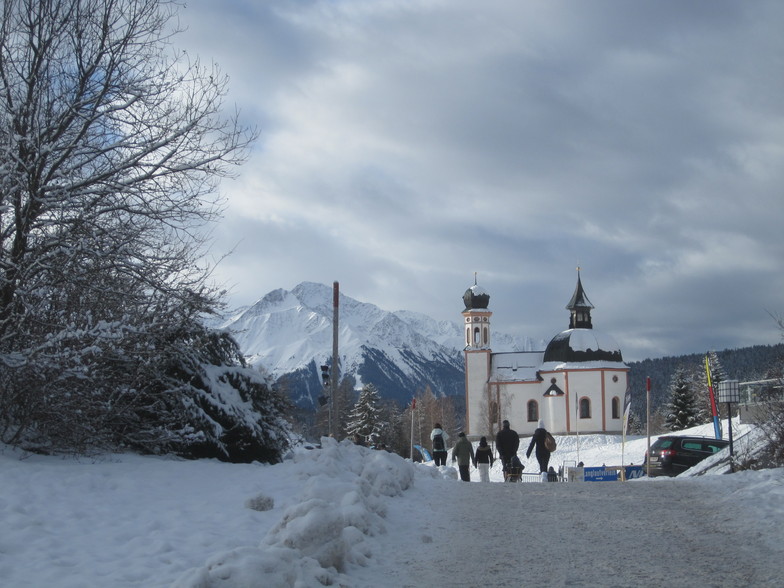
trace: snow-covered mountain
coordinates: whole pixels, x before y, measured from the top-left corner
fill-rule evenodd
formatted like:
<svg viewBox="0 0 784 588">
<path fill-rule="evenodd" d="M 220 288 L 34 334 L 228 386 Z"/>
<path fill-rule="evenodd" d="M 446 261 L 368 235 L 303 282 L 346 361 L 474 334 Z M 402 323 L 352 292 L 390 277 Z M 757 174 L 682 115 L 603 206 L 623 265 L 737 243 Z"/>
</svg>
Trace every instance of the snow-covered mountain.
<svg viewBox="0 0 784 588">
<path fill-rule="evenodd" d="M 437 395 L 455 395 L 464 393 L 463 337 L 462 326 L 456 322 L 437 321 L 423 314 L 402 310 L 389 313 L 370 303 L 360 302 L 341 293 L 339 299 L 338 334 L 341 374 L 355 377 L 358 386 L 371 382 L 379 389 L 383 397 L 407 402 L 417 390 L 429 385 Z M 322 390 L 319 365 L 331 364 L 333 331 L 332 286 L 303 281 L 291 291 L 278 289 L 268 293 L 250 307 L 235 311 L 218 325 L 232 332 L 250 363 L 264 368 L 276 378 L 286 376 L 287 387 L 295 403 L 302 406 L 314 406 Z M 530 348 L 530 340 L 493 333 L 493 350 L 525 350 Z M 455 313 L 459 317 L 460 305 L 456 300 Z"/>
</svg>

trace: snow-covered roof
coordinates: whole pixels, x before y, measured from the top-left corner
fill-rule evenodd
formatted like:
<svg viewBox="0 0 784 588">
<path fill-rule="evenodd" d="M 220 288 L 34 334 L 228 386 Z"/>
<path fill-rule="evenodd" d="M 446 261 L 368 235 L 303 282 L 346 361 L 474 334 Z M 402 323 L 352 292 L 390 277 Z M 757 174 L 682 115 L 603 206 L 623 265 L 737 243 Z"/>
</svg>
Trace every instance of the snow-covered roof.
<svg viewBox="0 0 784 588">
<path fill-rule="evenodd" d="M 528 381 L 538 381 L 537 373 L 540 369 L 544 353 L 540 351 L 536 352 L 522 352 L 492 353 L 491 358 L 490 381 L 497 382 Z"/>
<path fill-rule="evenodd" d="M 466 311 L 475 309 L 480 310 L 484 310 L 488 308 L 490 296 L 482 287 L 477 284 L 475 284 L 466 290 L 463 296 Z"/>
<path fill-rule="evenodd" d="M 614 338 L 595 329 L 576 328 L 564 331 L 555 336 L 548 345 L 543 358 L 544 363 L 571 364 L 577 363 L 584 367 L 587 362 L 594 362 L 610 363 L 617 365 L 623 365 L 623 360 L 620 348 Z"/>
</svg>

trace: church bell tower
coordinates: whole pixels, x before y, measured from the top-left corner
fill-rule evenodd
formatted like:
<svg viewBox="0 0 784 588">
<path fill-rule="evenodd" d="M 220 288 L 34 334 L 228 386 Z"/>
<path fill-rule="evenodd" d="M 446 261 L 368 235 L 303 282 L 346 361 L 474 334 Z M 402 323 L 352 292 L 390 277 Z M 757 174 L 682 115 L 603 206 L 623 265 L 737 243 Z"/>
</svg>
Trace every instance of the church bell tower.
<svg viewBox="0 0 784 588">
<path fill-rule="evenodd" d="M 464 341 L 466 350 L 490 349 L 490 320 L 492 313 L 488 308 L 490 296 L 482 287 L 478 286 L 475 274 L 475 284 L 466 290 L 463 296 L 465 308 L 462 313 L 464 320 Z"/>
</svg>

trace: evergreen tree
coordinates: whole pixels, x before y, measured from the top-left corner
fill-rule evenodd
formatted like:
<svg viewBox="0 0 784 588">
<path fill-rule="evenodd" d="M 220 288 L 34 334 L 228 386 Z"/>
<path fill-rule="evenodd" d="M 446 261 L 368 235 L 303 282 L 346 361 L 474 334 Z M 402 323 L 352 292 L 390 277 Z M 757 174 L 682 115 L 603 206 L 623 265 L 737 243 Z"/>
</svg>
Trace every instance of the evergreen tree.
<svg viewBox="0 0 784 588">
<path fill-rule="evenodd" d="M 703 424 L 711 422 L 712 418 L 712 412 L 710 404 L 707 381 L 707 375 L 703 363 L 698 362 L 693 369 L 688 370 L 690 385 L 697 411 L 697 424 Z"/>
<path fill-rule="evenodd" d="M 687 372 L 682 368 L 678 368 L 672 377 L 669 388 L 670 396 L 665 418 L 665 426 L 672 431 L 677 431 L 692 427 L 700 424 L 698 419 L 699 411 L 696 405 L 695 398 Z"/>
<path fill-rule="evenodd" d="M 709 362 L 711 370 L 712 382 L 715 390 L 718 390 L 718 383 L 727 380 L 728 377 L 716 352 L 711 350 L 708 354 Z"/>
<path fill-rule="evenodd" d="M 378 389 L 371 383 L 364 386 L 355 405 L 349 416 L 347 427 L 347 432 L 349 436 L 358 435 L 365 440 L 373 440 L 380 434 L 382 429 L 381 422 L 381 399 Z"/>
<path fill-rule="evenodd" d="M 348 431 L 348 425 L 352 411 L 357 399 L 357 394 L 355 390 L 356 384 L 355 378 L 351 375 L 346 375 L 340 382 L 338 386 L 333 410 L 335 411 L 333 424 L 335 437 L 338 439 L 343 439 L 349 436 Z"/>
</svg>

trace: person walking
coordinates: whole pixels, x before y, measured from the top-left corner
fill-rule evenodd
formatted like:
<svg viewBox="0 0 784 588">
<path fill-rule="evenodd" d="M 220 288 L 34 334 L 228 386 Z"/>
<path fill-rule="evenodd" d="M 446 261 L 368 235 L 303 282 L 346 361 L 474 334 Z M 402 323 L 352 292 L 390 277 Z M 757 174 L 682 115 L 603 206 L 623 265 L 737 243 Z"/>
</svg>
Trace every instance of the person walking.
<svg viewBox="0 0 784 588">
<path fill-rule="evenodd" d="M 504 472 L 506 472 L 510 464 L 512 457 L 516 455 L 519 447 L 519 437 L 517 432 L 510 428 L 510 424 L 508 420 L 504 420 L 502 424 L 502 429 L 496 434 L 496 449 L 501 460 Z"/>
<path fill-rule="evenodd" d="M 480 482 L 489 482 L 489 471 L 494 461 L 491 447 L 488 445 L 486 437 L 482 436 L 475 453 L 475 458 L 476 466 L 479 471 L 480 478 Z"/>
<path fill-rule="evenodd" d="M 460 473 L 461 481 L 470 482 L 470 472 L 469 468 L 472 463 L 476 468 L 476 462 L 472 443 L 466 437 L 464 432 L 460 432 L 458 440 L 453 449 L 452 454 L 452 462 L 457 461 L 458 467 Z"/>
<path fill-rule="evenodd" d="M 447 457 L 447 443 L 449 436 L 442 428 L 440 423 L 435 423 L 433 430 L 431 432 L 430 437 L 432 444 L 433 454 L 433 458 L 436 466 L 445 466 Z"/>
<path fill-rule="evenodd" d="M 535 455 L 540 467 L 540 473 L 547 473 L 550 456 L 550 452 L 547 448 L 545 442 L 547 435 L 543 420 L 538 420 L 538 428 L 535 430 L 526 453 L 526 457 L 530 459 L 530 455 L 535 447 Z"/>
</svg>

